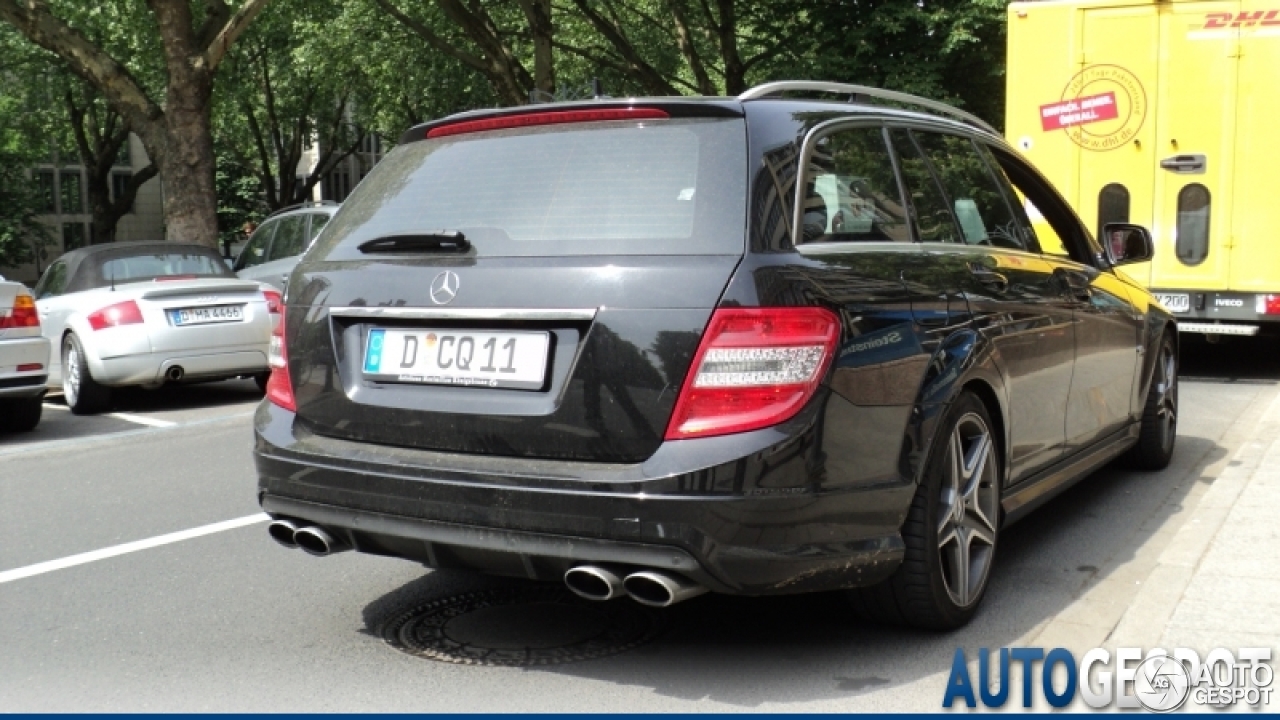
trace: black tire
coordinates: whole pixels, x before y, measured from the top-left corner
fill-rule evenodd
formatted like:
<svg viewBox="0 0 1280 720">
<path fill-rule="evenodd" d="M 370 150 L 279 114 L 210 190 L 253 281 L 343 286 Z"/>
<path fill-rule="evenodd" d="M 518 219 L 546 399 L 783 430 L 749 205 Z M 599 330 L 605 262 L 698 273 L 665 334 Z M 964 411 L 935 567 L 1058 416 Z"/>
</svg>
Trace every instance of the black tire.
<svg viewBox="0 0 1280 720">
<path fill-rule="evenodd" d="M 43 397 L 31 397 L 29 398 L 17 398 L 0 401 L 0 430 L 12 432 L 28 432 L 34 430 L 42 417 Z"/>
<path fill-rule="evenodd" d="M 78 415 L 89 415 L 99 413 L 110 407 L 111 389 L 98 383 L 92 376 L 82 347 L 77 337 L 73 334 L 68 334 L 64 340 L 62 350 L 62 369 L 64 398 L 71 412 Z"/>
<path fill-rule="evenodd" d="M 1138 442 L 1120 458 L 1120 463 L 1127 468 L 1145 471 L 1157 471 L 1165 469 L 1171 462 L 1177 434 L 1178 388 L 1178 355 L 1172 338 L 1167 332 L 1161 339 L 1141 422 Z"/>
<path fill-rule="evenodd" d="M 259 390 L 265 394 L 271 373 L 267 372 L 259 373 L 254 375 L 253 378 Z"/>
<path fill-rule="evenodd" d="M 985 592 L 995 558 L 1000 522 L 1000 454 L 987 408 L 974 394 L 962 392 L 945 415 L 901 532 L 906 548 L 903 562 L 892 577 L 877 585 L 850 591 L 851 600 L 859 613 L 871 620 L 932 630 L 951 630 L 964 626 L 974 616 Z M 958 446 L 961 463 L 951 462 Z M 965 567 L 965 577 L 958 577 L 956 567 Z M 956 497 L 963 499 L 957 511 Z M 967 576 L 977 569 L 978 577 Z"/>
</svg>

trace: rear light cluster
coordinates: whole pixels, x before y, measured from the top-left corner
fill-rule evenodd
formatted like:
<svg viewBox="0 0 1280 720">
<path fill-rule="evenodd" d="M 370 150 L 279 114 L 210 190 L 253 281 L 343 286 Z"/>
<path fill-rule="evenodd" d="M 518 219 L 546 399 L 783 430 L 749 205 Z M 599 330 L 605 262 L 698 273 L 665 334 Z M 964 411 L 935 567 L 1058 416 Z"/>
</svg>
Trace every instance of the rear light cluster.
<svg viewBox="0 0 1280 720">
<path fill-rule="evenodd" d="M 704 334 L 664 437 L 673 440 L 737 433 L 771 426 L 794 417 L 814 394 L 832 360 L 839 335 L 840 322 L 833 313 L 820 307 L 747 309 L 729 308 L 716 310 Z"/>
<path fill-rule="evenodd" d="M 1256 296 L 1256 311 L 1258 314 L 1271 315 L 1280 315 L 1280 294 L 1266 294 Z"/>
<path fill-rule="evenodd" d="M 16 296 L 12 309 L 8 311 L 0 310 L 0 330 L 39 327 L 39 321 L 34 299 L 29 295 L 21 294 Z"/>
<path fill-rule="evenodd" d="M 280 311 L 280 320 L 273 330 L 270 338 L 268 359 L 271 370 L 266 389 L 266 398 L 272 403 L 292 412 L 296 412 L 296 403 L 288 367 L 288 358 L 285 340 L 285 315 L 281 306 Z"/>
<path fill-rule="evenodd" d="M 280 292 L 273 290 L 263 290 L 263 294 L 270 314 L 278 315 L 282 313 L 283 305 L 283 298 Z"/>
<path fill-rule="evenodd" d="M 568 123 L 628 120 L 669 119 L 669 113 L 655 108 L 613 108 L 606 109 L 559 111 L 524 113 L 475 120 L 463 121 L 435 127 L 428 131 L 426 137 L 430 139 L 474 132 Z"/>
<path fill-rule="evenodd" d="M 86 319 L 91 328 L 96 331 L 119 326 L 134 324 L 140 324 L 144 322 L 139 306 L 134 301 L 130 300 L 111 305 L 89 314 Z"/>
</svg>

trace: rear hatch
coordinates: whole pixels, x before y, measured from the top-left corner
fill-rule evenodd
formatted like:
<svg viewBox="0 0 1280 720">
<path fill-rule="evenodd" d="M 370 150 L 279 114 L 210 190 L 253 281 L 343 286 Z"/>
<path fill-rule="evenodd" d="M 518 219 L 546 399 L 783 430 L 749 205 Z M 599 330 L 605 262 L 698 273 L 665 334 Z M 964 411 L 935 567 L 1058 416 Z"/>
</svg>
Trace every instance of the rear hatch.
<svg viewBox="0 0 1280 720">
<path fill-rule="evenodd" d="M 435 137 L 406 142 L 386 157 L 348 199 L 290 281 L 287 324 L 288 356 L 301 425 L 319 434 L 366 442 L 463 453 L 636 463 L 656 451 L 707 320 L 745 250 L 746 132 L 742 117 L 726 117 L 725 106 L 707 106 L 722 117 L 670 117 L 600 116 L 572 118 L 554 112 L 501 117 L 497 124 L 453 125 Z"/>
</svg>

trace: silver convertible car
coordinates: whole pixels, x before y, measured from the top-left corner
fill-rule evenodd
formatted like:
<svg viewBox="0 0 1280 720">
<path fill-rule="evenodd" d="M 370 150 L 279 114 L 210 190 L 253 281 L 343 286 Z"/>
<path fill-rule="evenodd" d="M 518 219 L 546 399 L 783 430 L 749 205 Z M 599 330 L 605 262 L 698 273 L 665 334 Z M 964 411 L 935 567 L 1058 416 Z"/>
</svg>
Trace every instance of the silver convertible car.
<svg viewBox="0 0 1280 720">
<path fill-rule="evenodd" d="M 101 244 L 68 252 L 48 267 L 33 291 L 43 333 L 53 344 L 48 385 L 62 388 L 68 407 L 77 414 L 90 414 L 108 409 L 112 388 L 126 386 L 157 387 L 167 382 L 194 382 L 252 375 L 264 388 L 269 372 L 267 353 L 270 335 L 281 308 L 281 294 L 257 282 L 237 279 L 214 249 L 198 245 L 163 242 Z"/>
</svg>

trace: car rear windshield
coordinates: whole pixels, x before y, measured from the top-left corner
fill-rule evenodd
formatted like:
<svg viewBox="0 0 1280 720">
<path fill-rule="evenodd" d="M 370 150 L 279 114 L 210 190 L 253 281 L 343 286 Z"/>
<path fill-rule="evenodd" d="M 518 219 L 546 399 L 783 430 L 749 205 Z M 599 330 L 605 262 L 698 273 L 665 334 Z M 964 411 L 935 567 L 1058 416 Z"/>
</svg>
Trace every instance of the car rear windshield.
<svg viewBox="0 0 1280 720">
<path fill-rule="evenodd" d="M 726 254 L 741 253 L 745 245 L 746 163 L 745 123 L 737 118 L 601 122 L 484 132 L 409 143 L 393 150 L 359 185 L 319 239 L 311 257 L 332 260 L 367 259 L 357 246 L 376 238 L 446 231 L 462 232 L 478 256 L 516 256 Z"/>
<path fill-rule="evenodd" d="M 95 269 L 92 279 L 92 287 L 105 287 L 109 285 L 172 278 L 232 278 L 236 277 L 214 251 L 206 253 L 195 251 L 174 252 L 152 251 L 134 254 L 105 256 Z"/>
</svg>

